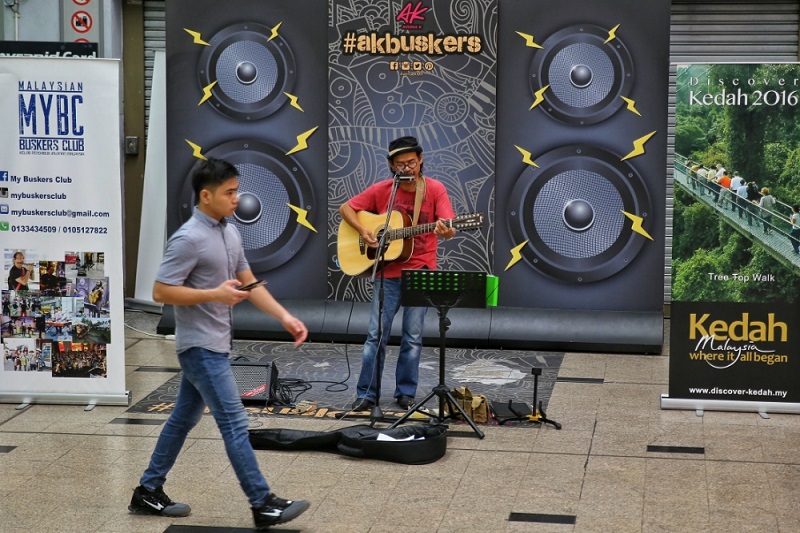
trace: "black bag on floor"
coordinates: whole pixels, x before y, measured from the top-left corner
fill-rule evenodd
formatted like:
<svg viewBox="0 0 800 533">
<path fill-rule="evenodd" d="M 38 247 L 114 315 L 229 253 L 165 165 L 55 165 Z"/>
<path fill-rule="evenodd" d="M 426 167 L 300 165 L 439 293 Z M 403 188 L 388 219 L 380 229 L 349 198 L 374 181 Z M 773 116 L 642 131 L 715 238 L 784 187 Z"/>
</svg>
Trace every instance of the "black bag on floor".
<svg viewBox="0 0 800 533">
<path fill-rule="evenodd" d="M 306 451 L 311 450 L 338 453 L 352 457 L 372 459 L 415 465 L 432 463 L 444 456 L 446 452 L 447 430 L 444 426 L 430 425 L 411 425 L 388 429 L 378 429 L 365 425 L 356 425 L 329 432 L 322 432 L 282 429 L 257 429 L 249 430 L 249 439 L 254 449 L 294 451 Z M 397 440 L 391 441 L 377 440 L 380 433 L 395 439 L 404 439 L 412 437 L 416 440 Z"/>
</svg>

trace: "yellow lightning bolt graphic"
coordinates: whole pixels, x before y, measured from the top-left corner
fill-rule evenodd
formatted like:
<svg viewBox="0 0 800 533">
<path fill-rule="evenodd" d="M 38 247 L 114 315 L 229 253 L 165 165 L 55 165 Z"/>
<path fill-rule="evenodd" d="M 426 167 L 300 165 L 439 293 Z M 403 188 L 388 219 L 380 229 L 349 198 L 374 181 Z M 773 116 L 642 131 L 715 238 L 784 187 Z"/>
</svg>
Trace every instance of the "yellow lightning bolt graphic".
<svg viewBox="0 0 800 533">
<path fill-rule="evenodd" d="M 605 44 L 615 39 L 616 37 L 616 30 L 619 28 L 620 24 L 618 24 L 608 32 L 608 37 L 604 43 Z"/>
<path fill-rule="evenodd" d="M 302 108 L 298 103 L 298 97 L 286 92 L 283 93 L 290 99 L 290 104 L 293 108 L 294 107 L 302 112 L 305 112 Z"/>
<path fill-rule="evenodd" d="M 303 209 L 287 203 L 290 208 L 297 213 L 297 223 L 317 233 L 317 230 L 311 224 L 307 219 L 307 210 Z"/>
<path fill-rule="evenodd" d="M 639 116 L 642 116 L 640 112 L 635 108 L 635 101 L 627 98 L 623 96 L 619 96 L 626 102 L 627 106 L 627 109 L 636 114 Z"/>
<path fill-rule="evenodd" d="M 203 97 L 197 105 L 200 106 L 212 96 L 211 93 L 211 89 L 217 84 L 217 80 L 214 81 L 207 86 L 203 88 Z"/>
<path fill-rule="evenodd" d="M 201 154 L 202 150 L 200 146 L 192 142 L 187 139 L 185 139 L 185 140 L 193 150 L 193 156 L 199 159 L 206 160 L 207 160 L 207 158 Z"/>
<path fill-rule="evenodd" d="M 269 41 L 277 37 L 278 35 L 278 31 L 282 23 L 283 22 L 279 22 L 273 29 L 272 27 L 272 31 L 271 35 L 268 40 Z"/>
<path fill-rule="evenodd" d="M 514 145 L 517 150 L 523 155 L 522 161 L 527 164 L 534 167 L 539 168 L 537 164 L 531 159 L 532 153 L 516 145 Z"/>
<path fill-rule="evenodd" d="M 185 31 L 193 37 L 193 42 L 196 44 L 200 44 L 205 46 L 209 46 L 209 44 L 202 39 L 200 33 L 195 31 L 190 30 L 186 28 L 184 28 Z"/>
<path fill-rule="evenodd" d="M 549 83 L 548 85 L 535 92 L 535 100 L 529 109 L 530 111 L 544 100 L 543 95 L 545 91 L 549 88 Z"/>
<path fill-rule="evenodd" d="M 516 33 L 525 39 L 527 48 L 528 47 L 542 49 L 542 46 L 541 46 L 534 42 L 534 36 L 517 31 Z"/>
<path fill-rule="evenodd" d="M 638 139 L 633 141 L 634 150 L 620 160 L 622 161 L 645 153 L 644 145 L 656 132 L 654 131 Z"/>
<path fill-rule="evenodd" d="M 318 127 L 313 128 L 301 134 L 296 137 L 297 141 L 297 145 L 292 149 L 285 155 L 290 155 L 294 153 L 299 151 L 304 150 L 308 147 L 307 140 L 313 133 Z"/>
<path fill-rule="evenodd" d="M 511 249 L 511 253 L 512 257 L 505 269 L 506 271 L 519 261 L 521 260 L 521 254 L 520 252 L 523 247 L 527 245 L 528 241 L 527 239 L 526 241 Z"/>
<path fill-rule="evenodd" d="M 643 218 L 624 211 L 620 211 L 632 221 L 632 225 L 631 230 L 639 234 L 652 241 L 653 239 L 646 231 L 642 226 Z"/>
</svg>

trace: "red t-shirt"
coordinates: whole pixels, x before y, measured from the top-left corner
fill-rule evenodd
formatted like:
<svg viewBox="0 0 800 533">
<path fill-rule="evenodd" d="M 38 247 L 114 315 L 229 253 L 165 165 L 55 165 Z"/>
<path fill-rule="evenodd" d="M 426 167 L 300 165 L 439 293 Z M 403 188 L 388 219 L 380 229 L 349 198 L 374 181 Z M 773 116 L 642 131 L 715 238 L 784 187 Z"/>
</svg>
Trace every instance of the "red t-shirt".
<svg viewBox="0 0 800 533">
<path fill-rule="evenodd" d="M 437 236 L 431 231 L 414 236 L 414 245 L 412 254 L 407 261 L 401 263 L 397 261 L 389 263 L 384 269 L 384 277 L 389 278 L 400 278 L 402 269 L 419 269 L 423 268 L 436 269 Z M 421 206 L 417 224 L 428 224 L 440 219 L 451 219 L 455 217 L 446 189 L 442 183 L 431 178 L 426 178 L 426 189 Z M 393 179 L 388 179 L 371 185 L 364 191 L 350 199 L 348 203 L 350 207 L 356 211 L 366 211 L 377 214 L 386 214 L 393 183 Z M 416 192 L 407 192 L 398 187 L 393 210 L 405 213 L 413 220 L 414 207 Z"/>
</svg>

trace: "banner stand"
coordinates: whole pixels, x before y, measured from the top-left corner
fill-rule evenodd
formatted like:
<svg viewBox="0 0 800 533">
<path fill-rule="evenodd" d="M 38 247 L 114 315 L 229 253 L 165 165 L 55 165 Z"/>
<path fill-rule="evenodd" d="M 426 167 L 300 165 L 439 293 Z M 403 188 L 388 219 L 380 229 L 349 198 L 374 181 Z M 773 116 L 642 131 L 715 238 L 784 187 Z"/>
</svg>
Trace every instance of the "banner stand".
<svg viewBox="0 0 800 533">
<path fill-rule="evenodd" d="M 161 305 L 152 301 L 152 289 L 164 249 L 166 238 L 166 214 L 167 210 L 166 191 L 167 160 L 166 147 L 166 62 L 164 52 L 155 52 L 154 69 L 151 91 L 151 104 L 149 117 L 143 190 L 142 195 L 143 201 L 140 222 L 139 244 L 133 304 L 144 305 L 143 310 L 150 310 L 154 308 L 160 313 Z M 132 301 L 126 298 L 126 306 Z"/>
<path fill-rule="evenodd" d="M 0 403 L 16 403 L 20 404 L 20 408 L 25 407 L 31 404 L 56 404 L 79 405 L 86 405 L 85 411 L 91 410 L 96 405 L 130 406 L 132 394 L 129 390 L 123 394 L 116 394 L 112 393 L 100 394 L 53 393 L 45 392 L 22 392 L 18 393 L 0 392 Z"/>
<path fill-rule="evenodd" d="M 704 410 L 723 411 L 748 412 L 756 412 L 763 418 L 769 418 L 768 413 L 783 414 L 796 414 L 800 413 L 800 404 L 794 403 L 739 401 L 699 399 L 670 398 L 668 394 L 662 394 L 660 400 L 660 409 L 695 410 L 698 416 L 702 416 Z"/>
<path fill-rule="evenodd" d="M 672 250 L 669 379 L 667 394 L 660 399 L 662 409 L 708 410 L 755 412 L 767 419 L 769 413 L 800 413 L 800 394 L 797 377 L 800 372 L 800 350 L 796 338 L 800 316 L 797 295 L 800 282 L 796 245 L 791 232 L 795 222 L 790 205 L 795 185 L 777 169 L 789 168 L 795 138 L 789 118 L 797 113 L 797 95 L 783 86 L 800 75 L 799 63 L 726 63 L 677 64 L 675 91 L 675 138 L 684 140 L 675 143 L 673 219 L 682 221 L 673 231 Z M 708 131 L 724 131 L 713 142 L 686 134 L 699 124 Z M 762 97 L 767 95 L 778 97 L 763 106 Z"/>
<path fill-rule="evenodd" d="M 125 298 L 124 301 L 125 305 L 125 309 L 132 309 L 157 314 L 162 314 L 163 307 L 162 304 L 156 303 L 150 300 L 144 300 L 136 298 Z"/>
<path fill-rule="evenodd" d="M 91 410 L 96 405 L 130 405 L 131 393 L 126 389 L 123 270 L 121 115 L 120 60 L 35 57 L 0 57 L 0 87 L 8 97 L 0 102 L 0 238 L 3 261 L 2 311 L 0 315 L 0 403 L 19 403 L 19 410 L 33 403 L 77 404 Z"/>
</svg>

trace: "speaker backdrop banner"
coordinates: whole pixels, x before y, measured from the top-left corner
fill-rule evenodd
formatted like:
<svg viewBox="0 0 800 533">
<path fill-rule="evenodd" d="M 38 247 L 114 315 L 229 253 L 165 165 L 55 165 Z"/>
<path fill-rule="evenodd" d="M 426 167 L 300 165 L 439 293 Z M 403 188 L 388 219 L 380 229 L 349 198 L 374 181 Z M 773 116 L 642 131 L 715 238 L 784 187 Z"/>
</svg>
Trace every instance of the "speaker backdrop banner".
<svg viewBox="0 0 800 533">
<path fill-rule="evenodd" d="M 675 180 L 669 394 L 662 398 L 662 408 L 731 410 L 761 412 L 800 412 L 800 349 L 797 338 L 800 315 L 800 240 L 800 186 L 796 180 L 800 167 L 797 148 L 800 138 L 795 127 L 800 109 L 800 64 L 733 64 L 678 64 L 676 87 Z"/>
<path fill-rule="evenodd" d="M 241 233 L 246 256 L 256 277 L 267 280 L 275 298 L 324 299 L 326 295 L 327 160 L 328 152 L 326 121 L 327 87 L 326 39 L 327 3 L 323 0 L 240 0 L 224 3 L 205 0 L 177 0 L 167 3 L 167 145 L 168 149 L 167 214 L 168 235 L 190 218 L 196 201 L 191 187 L 190 170 L 198 158 L 214 157 L 229 160 L 239 171 L 239 206 L 231 220 Z"/>
<path fill-rule="evenodd" d="M 462 231 L 439 247 L 439 267 L 448 270 L 482 271 L 501 275 L 499 306 L 506 308 L 585 310 L 614 324 L 616 311 L 645 316 L 648 346 L 662 342 L 669 21 L 671 5 L 665 0 L 643 3 L 631 0 L 592 2 L 568 0 L 555 7 L 550 2 L 510 0 L 411 0 L 377 4 L 366 0 L 238 1 L 226 3 L 178 0 L 167 4 L 168 228 L 170 233 L 191 215 L 193 201 L 188 172 L 197 157 L 215 156 L 233 160 L 239 169 L 242 200 L 233 221 L 242 232 L 248 257 L 258 278 L 266 279 L 277 298 L 324 302 L 369 302 L 372 288 L 367 279 L 343 275 L 336 252 L 340 205 L 372 183 L 390 176 L 386 158 L 389 141 L 405 135 L 416 136 L 424 150 L 425 174 L 444 182 L 457 214 L 484 213 L 486 223 L 480 231 Z"/>
<path fill-rule="evenodd" d="M 498 33 L 498 90 L 495 271 L 500 277 L 499 305 L 509 307 L 596 310 L 598 315 L 613 311 L 661 313 L 663 302 L 665 183 L 668 93 L 670 1 L 641 2 L 636 0 L 567 1 L 499 0 L 500 22 Z"/>
<path fill-rule="evenodd" d="M 343 275 L 336 256 L 337 227 L 341 221 L 338 206 L 373 183 L 391 176 L 386 157 L 390 140 L 407 135 L 415 136 L 424 150 L 424 173 L 444 183 L 456 214 L 484 212 L 487 223 L 481 231 L 463 231 L 439 247 L 439 267 L 446 270 L 491 270 L 492 218 L 490 214 L 493 188 L 496 69 L 495 39 L 498 17 L 496 0 L 423 0 L 377 3 L 366 0 L 331 0 L 329 82 L 330 89 L 328 121 L 330 134 L 329 189 L 329 298 L 340 300 L 370 301 L 371 284 L 367 280 Z"/>
<path fill-rule="evenodd" d="M 0 58 L 0 87 L 6 96 L 0 104 L 0 223 L 4 276 L 0 335 L 2 339 L 3 361 L 0 373 L 0 402 L 73 403 L 128 405 L 129 395 L 125 389 L 122 245 L 119 61 L 102 59 Z"/>
</svg>

